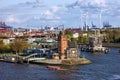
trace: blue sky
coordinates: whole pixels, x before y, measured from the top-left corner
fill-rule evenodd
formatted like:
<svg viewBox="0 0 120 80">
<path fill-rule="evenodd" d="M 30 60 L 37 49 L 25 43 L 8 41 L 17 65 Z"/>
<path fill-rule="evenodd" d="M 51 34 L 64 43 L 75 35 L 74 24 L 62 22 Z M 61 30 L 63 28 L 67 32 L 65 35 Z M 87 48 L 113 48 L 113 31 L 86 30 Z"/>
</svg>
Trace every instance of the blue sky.
<svg viewBox="0 0 120 80">
<path fill-rule="evenodd" d="M 107 22 L 109 22 L 111 25 L 116 26 L 120 25 L 120 4 L 120 0 L 0 0 L 0 20 L 4 20 L 7 24 L 16 27 L 39 27 L 48 25 L 49 26 L 56 26 L 63 25 L 66 27 L 79 27 L 83 26 L 85 21 L 90 27 L 92 21 L 95 25 L 100 26 L 100 23 Z M 101 21 L 100 18 L 100 14 L 101 16 Z"/>
</svg>

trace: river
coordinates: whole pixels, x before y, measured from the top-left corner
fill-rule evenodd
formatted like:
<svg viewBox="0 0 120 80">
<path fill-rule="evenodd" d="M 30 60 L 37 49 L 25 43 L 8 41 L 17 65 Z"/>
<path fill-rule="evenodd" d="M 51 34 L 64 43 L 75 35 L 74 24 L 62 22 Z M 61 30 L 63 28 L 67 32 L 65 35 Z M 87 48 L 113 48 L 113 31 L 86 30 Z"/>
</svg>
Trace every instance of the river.
<svg viewBox="0 0 120 80">
<path fill-rule="evenodd" d="M 118 48 L 111 48 L 110 50 L 110 54 L 102 54 L 102 53 L 98 55 L 97 54 L 85 53 L 82 52 L 81 55 L 85 55 L 86 57 L 92 61 L 92 64 L 86 65 L 73 66 L 67 67 L 63 67 L 66 69 L 64 70 L 58 71 L 52 70 L 48 70 L 45 65 L 25 64 L 17 64 L 2 62 L 0 62 L 0 80 L 120 80 L 120 53 L 118 53 Z"/>
</svg>

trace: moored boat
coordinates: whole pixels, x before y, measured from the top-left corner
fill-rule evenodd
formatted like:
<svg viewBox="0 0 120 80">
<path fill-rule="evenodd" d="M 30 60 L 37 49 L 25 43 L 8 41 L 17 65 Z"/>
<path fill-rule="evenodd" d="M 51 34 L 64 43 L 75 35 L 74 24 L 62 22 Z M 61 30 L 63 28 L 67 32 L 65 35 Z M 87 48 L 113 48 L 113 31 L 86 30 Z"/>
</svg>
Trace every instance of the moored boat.
<svg viewBox="0 0 120 80">
<path fill-rule="evenodd" d="M 50 70 L 61 70 L 61 67 L 57 66 L 48 66 L 46 67 Z"/>
</svg>

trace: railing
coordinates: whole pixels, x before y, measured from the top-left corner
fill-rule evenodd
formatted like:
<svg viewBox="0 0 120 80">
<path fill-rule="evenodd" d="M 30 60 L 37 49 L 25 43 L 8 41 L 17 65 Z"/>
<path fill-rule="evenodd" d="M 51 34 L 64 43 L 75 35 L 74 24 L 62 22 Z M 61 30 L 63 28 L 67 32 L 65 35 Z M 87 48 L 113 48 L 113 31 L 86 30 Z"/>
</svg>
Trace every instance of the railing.
<svg viewBox="0 0 120 80">
<path fill-rule="evenodd" d="M 41 60 L 47 59 L 45 58 L 29 58 L 29 61 Z"/>
<path fill-rule="evenodd" d="M 38 54 L 36 53 L 29 55 L 24 58 L 25 59 L 27 59 L 31 57 L 36 57 L 34 56 Z"/>
</svg>

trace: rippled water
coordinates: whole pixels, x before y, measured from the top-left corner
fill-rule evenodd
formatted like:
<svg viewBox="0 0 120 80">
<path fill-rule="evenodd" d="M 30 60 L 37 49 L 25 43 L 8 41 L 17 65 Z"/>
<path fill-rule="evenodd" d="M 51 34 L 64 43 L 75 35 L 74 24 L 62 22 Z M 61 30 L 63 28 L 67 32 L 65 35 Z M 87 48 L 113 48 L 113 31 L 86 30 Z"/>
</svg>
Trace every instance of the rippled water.
<svg viewBox="0 0 120 80">
<path fill-rule="evenodd" d="M 111 48 L 110 54 L 102 54 L 98 55 L 89 53 L 81 53 L 81 55 L 85 55 L 86 57 L 92 61 L 92 64 L 86 65 L 84 65 L 64 67 L 66 69 L 61 71 L 48 70 L 46 67 L 46 65 L 38 65 L 28 64 L 30 65 L 24 64 L 16 64 L 10 63 L 0 62 L 0 80 L 120 80 L 120 53 L 118 53 L 118 48 Z"/>
</svg>

